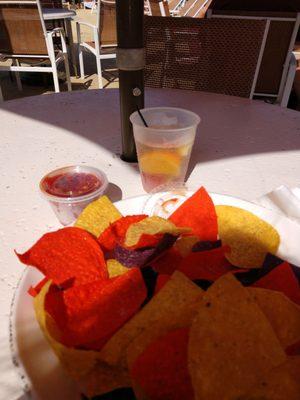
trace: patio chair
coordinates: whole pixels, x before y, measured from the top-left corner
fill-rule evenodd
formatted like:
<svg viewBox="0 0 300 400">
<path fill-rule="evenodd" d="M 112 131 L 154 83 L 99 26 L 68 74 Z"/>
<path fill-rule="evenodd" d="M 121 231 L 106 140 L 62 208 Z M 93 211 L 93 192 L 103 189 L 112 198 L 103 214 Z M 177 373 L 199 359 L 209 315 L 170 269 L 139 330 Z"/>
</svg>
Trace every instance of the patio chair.
<svg viewBox="0 0 300 400">
<path fill-rule="evenodd" d="M 11 60 L 13 65 L 0 65 L 0 71 L 12 71 L 16 73 L 17 84 L 20 91 L 22 88 L 19 72 L 43 72 L 52 73 L 53 77 L 55 92 L 60 92 L 57 68 L 58 63 L 63 62 L 65 67 L 68 90 L 71 90 L 70 75 L 66 44 L 63 31 L 60 27 L 48 32 L 47 33 L 43 17 L 39 0 L 0 0 L 0 60 Z M 54 51 L 53 37 L 59 35 L 61 42 L 61 51 Z"/>
<path fill-rule="evenodd" d="M 259 72 L 254 95 L 256 96 L 272 98 L 282 106 L 286 106 L 290 93 L 291 87 L 290 82 L 295 77 L 296 67 L 292 52 L 295 44 L 296 38 L 300 23 L 300 13 L 294 12 L 264 11 L 251 11 L 243 10 L 239 11 L 231 10 L 208 10 L 208 17 L 219 18 L 232 18 L 232 16 L 249 19 L 263 18 L 270 22 L 270 26 L 267 35 L 266 44 Z"/>
<path fill-rule="evenodd" d="M 264 39 L 267 29 L 268 23 L 263 20 L 213 19 L 158 17 L 145 16 L 145 26 L 144 30 L 146 53 L 145 85 L 149 87 L 183 89 L 205 91 L 243 97 L 252 98 L 256 84 L 257 76 L 265 44 Z"/>
<path fill-rule="evenodd" d="M 170 16 L 170 14 L 169 5 L 167 0 L 149 0 L 150 14 L 152 16 Z"/>
<path fill-rule="evenodd" d="M 210 4 L 212 0 L 189 0 L 189 1 L 185 3 L 184 7 L 179 11 L 179 16 L 183 16 L 197 18 L 204 18 L 205 15 Z"/>
<path fill-rule="evenodd" d="M 95 56 L 96 60 L 98 79 L 98 84 L 100 89 L 103 89 L 101 60 L 106 59 L 111 59 L 116 58 L 116 48 L 117 44 L 116 29 L 116 16 L 115 1 L 105 0 L 99 0 L 97 10 L 97 16 L 96 25 L 93 25 L 84 21 L 76 21 L 79 55 L 80 76 L 83 80 L 85 76 L 84 71 L 83 51 L 85 50 L 90 52 Z M 93 42 L 85 42 L 81 40 L 81 26 L 86 26 L 92 29 L 93 33 Z"/>
</svg>

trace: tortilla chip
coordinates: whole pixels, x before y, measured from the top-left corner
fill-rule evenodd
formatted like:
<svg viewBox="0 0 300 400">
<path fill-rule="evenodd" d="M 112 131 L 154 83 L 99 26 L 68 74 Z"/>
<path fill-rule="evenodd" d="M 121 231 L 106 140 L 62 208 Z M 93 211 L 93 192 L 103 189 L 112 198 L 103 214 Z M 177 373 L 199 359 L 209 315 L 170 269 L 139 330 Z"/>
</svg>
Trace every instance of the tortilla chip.
<svg viewBox="0 0 300 400">
<path fill-rule="evenodd" d="M 145 299 L 147 294 L 146 288 L 140 270 L 135 268 L 130 270 L 125 274 L 103 281 L 97 281 L 84 285 L 77 286 L 66 290 L 52 293 L 48 293 L 46 300 L 46 309 L 56 322 L 62 334 L 61 339 L 62 343 L 69 346 L 81 346 L 97 349 L 102 345 L 129 319 L 136 313 Z"/>
<path fill-rule="evenodd" d="M 151 266 L 160 274 L 166 274 L 170 275 L 174 273 L 174 272 L 179 266 L 182 259 L 181 255 L 180 254 L 174 246 L 169 249 L 157 259 L 151 262 Z"/>
<path fill-rule="evenodd" d="M 185 274 L 189 279 L 194 280 L 202 279 L 205 280 L 215 280 L 226 273 L 233 270 L 232 266 L 225 257 L 225 254 L 229 247 L 224 246 L 210 251 L 193 252 L 191 253 L 181 261 L 178 267 L 178 270 Z"/>
<path fill-rule="evenodd" d="M 143 219 L 142 221 L 132 224 L 128 229 L 126 233 L 125 242 L 125 246 L 130 247 L 135 246 L 139 241 L 142 235 L 146 235 L 169 234 L 175 236 L 177 236 L 183 233 L 187 233 L 191 230 L 188 228 L 179 228 L 171 222 L 163 218 L 157 216 L 153 216 Z"/>
<path fill-rule="evenodd" d="M 289 356 L 300 356 L 300 341 L 297 342 L 289 346 L 285 349 L 286 354 Z"/>
<path fill-rule="evenodd" d="M 268 371 L 286 361 L 286 356 L 270 324 L 256 303 L 252 300 L 249 292 L 230 274 L 226 274 L 217 280 L 204 294 L 198 306 L 198 313 L 191 325 L 189 347 L 189 368 L 197 399 L 215 400 L 226 399 L 239 399 L 246 395 Z"/>
<path fill-rule="evenodd" d="M 199 238 L 196 236 L 183 236 L 177 240 L 174 246 L 178 251 L 182 257 L 186 257 L 192 250 L 193 246 L 199 241 Z"/>
<path fill-rule="evenodd" d="M 249 290 L 254 299 L 261 309 L 269 321 L 277 336 L 283 348 L 291 345 L 300 340 L 300 307 L 291 301 L 283 294 L 276 291 L 258 288 L 249 288 Z"/>
<path fill-rule="evenodd" d="M 22 263 L 33 266 L 40 270 L 47 278 L 52 280 L 56 285 L 63 285 L 67 280 L 72 280 L 72 285 L 74 286 L 108 278 L 108 274 L 106 265 L 102 251 L 96 240 L 87 232 L 79 228 L 71 227 L 67 227 L 53 232 L 48 233 L 42 236 L 28 251 L 23 254 L 17 254 Z"/>
<path fill-rule="evenodd" d="M 300 288 L 299 283 L 295 275 L 291 266 L 286 262 L 284 262 L 278 266 L 265 275 L 254 283 L 253 286 L 268 289 L 275 290 L 283 293 L 291 300 L 300 306 Z"/>
<path fill-rule="evenodd" d="M 164 274 L 159 274 L 157 278 L 156 283 L 154 294 L 157 294 L 165 285 L 171 278 L 170 275 Z"/>
<path fill-rule="evenodd" d="M 247 396 L 241 398 L 241 400 L 300 400 L 300 382 L 299 378 L 300 370 L 300 362 L 299 364 L 300 357 L 289 357 L 285 363 L 273 369 L 266 374 L 266 376 L 262 377 L 256 386 L 249 392 Z"/>
<path fill-rule="evenodd" d="M 93 369 L 86 375 L 79 380 L 79 386 L 82 393 L 89 397 L 99 396 L 113 391 L 120 395 L 120 392 L 116 389 L 119 389 L 131 386 L 131 382 L 126 370 L 115 367 L 110 366 L 98 360 Z M 117 398 L 124 399 L 127 397 L 122 396 L 120 397 L 114 397 Z M 121 396 L 123 393 L 121 390 Z M 128 397 L 131 399 L 133 397 Z"/>
<path fill-rule="evenodd" d="M 122 243 L 124 239 L 129 226 L 146 218 L 148 215 L 134 215 L 130 216 L 121 217 L 112 223 L 102 232 L 98 238 L 98 241 L 104 251 L 110 251 L 114 249 L 117 244 Z"/>
<path fill-rule="evenodd" d="M 82 212 L 76 221 L 74 226 L 81 228 L 89 232 L 98 238 L 103 231 L 112 223 L 118 219 L 122 217 L 122 215 L 113 204 L 106 196 L 102 196 L 97 200 L 89 204 Z"/>
<path fill-rule="evenodd" d="M 206 240 L 213 241 L 217 240 L 218 233 L 217 218 L 214 204 L 212 200 L 205 189 L 202 187 L 185 201 L 169 218 L 176 226 L 189 227 L 191 228 L 191 233 L 196 236 L 201 240 Z"/>
<path fill-rule="evenodd" d="M 138 336 L 150 329 L 154 329 L 155 337 L 163 334 L 169 330 L 187 326 L 194 314 L 194 304 L 202 295 L 202 291 L 180 272 L 175 272 L 167 283 L 158 294 L 153 297 L 143 308 L 108 341 L 101 351 L 100 355 L 102 360 L 111 365 L 127 366 L 126 353 L 128 347 L 133 341 Z"/>
<path fill-rule="evenodd" d="M 127 268 L 115 259 L 111 259 L 107 260 L 107 267 L 109 275 L 109 278 L 112 278 L 123 274 L 127 272 L 128 272 L 128 268 Z"/>
<path fill-rule="evenodd" d="M 183 328 L 168 333 L 152 342 L 139 356 L 134 362 L 130 369 L 130 374 L 134 382 L 137 382 L 144 392 L 150 399 L 163 400 L 169 399 L 176 400 L 194 400 L 194 395 L 187 365 L 189 328 Z"/>
<path fill-rule="evenodd" d="M 216 210 L 218 218 L 219 235 L 222 242 L 230 247 L 231 251 L 226 256 L 229 261 L 235 266 L 243 268 L 258 268 L 262 266 L 267 253 L 275 254 L 279 246 L 280 240 L 279 234 L 272 226 L 248 211 L 236 207 L 228 206 L 216 206 Z"/>
<path fill-rule="evenodd" d="M 66 347 L 60 343 L 50 334 L 48 326 L 50 320 L 45 310 L 44 304 L 46 295 L 48 292 L 51 285 L 51 281 L 48 281 L 34 300 L 34 307 L 37 320 L 44 335 L 64 368 L 73 379 L 78 379 L 87 374 L 93 369 L 99 357 L 99 353 L 92 351 L 78 350 Z M 54 329 L 53 326 L 55 322 L 51 321 L 52 328 L 51 333 Z"/>
</svg>

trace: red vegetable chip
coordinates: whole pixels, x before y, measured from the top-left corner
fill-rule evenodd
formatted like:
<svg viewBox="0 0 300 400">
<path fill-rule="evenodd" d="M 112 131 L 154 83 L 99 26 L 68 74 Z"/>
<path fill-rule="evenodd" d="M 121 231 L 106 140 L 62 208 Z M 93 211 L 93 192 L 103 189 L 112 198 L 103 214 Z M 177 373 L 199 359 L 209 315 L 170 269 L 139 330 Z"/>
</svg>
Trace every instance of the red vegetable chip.
<svg viewBox="0 0 300 400">
<path fill-rule="evenodd" d="M 291 300 L 300 306 L 300 288 L 299 283 L 295 275 L 291 266 L 286 262 L 284 262 L 260 279 L 255 282 L 252 286 L 257 287 L 279 291 L 283 293 Z"/>
<path fill-rule="evenodd" d="M 300 356 L 300 340 L 292 345 L 288 346 L 285 350 L 286 354 L 289 356 Z"/>
<path fill-rule="evenodd" d="M 157 259 L 155 261 L 151 262 L 151 265 L 154 270 L 160 274 L 164 274 L 171 275 L 179 266 L 181 262 L 182 258 L 178 250 L 173 247 L 169 249 L 161 256 Z"/>
<path fill-rule="evenodd" d="M 146 215 L 134 215 L 130 216 L 126 216 L 121 218 L 117 220 L 113 223 L 109 225 L 109 227 L 105 229 L 99 237 L 98 240 L 101 246 L 105 251 L 109 251 L 113 250 L 117 243 L 122 243 L 125 237 L 127 230 L 129 226 L 142 220 L 148 216 Z"/>
<path fill-rule="evenodd" d="M 171 278 L 171 276 L 166 274 L 159 274 L 157 278 L 156 283 L 154 294 L 157 294 Z"/>
<path fill-rule="evenodd" d="M 39 293 L 44 285 L 48 280 L 49 279 L 45 277 L 35 286 L 33 287 L 32 285 L 28 290 L 28 294 L 34 297 L 39 294 Z"/>
<path fill-rule="evenodd" d="M 153 235 L 147 234 L 142 234 L 137 244 L 133 246 L 129 247 L 132 249 L 138 249 L 148 247 L 156 247 L 160 241 L 161 241 L 164 235 L 162 234 L 157 234 Z"/>
<path fill-rule="evenodd" d="M 159 400 L 190 400 L 194 399 L 193 389 L 188 370 L 188 346 L 189 328 L 183 328 L 168 333 L 150 344 L 144 351 L 135 361 L 130 372 L 133 380 L 142 390 L 148 398 Z"/>
<path fill-rule="evenodd" d="M 197 252 L 192 252 L 182 260 L 178 268 L 179 271 L 183 273 L 192 280 L 202 279 L 212 281 L 217 280 L 221 276 L 232 270 L 238 271 L 229 263 L 225 257 L 225 252 L 228 252 L 228 246 L 222 246 L 222 247 L 215 249 L 207 251 Z"/>
<path fill-rule="evenodd" d="M 103 339 L 108 340 L 114 332 L 118 330 L 123 324 L 137 312 L 146 297 L 147 291 L 140 270 L 135 267 L 126 273 L 110 279 L 90 283 L 47 295 L 45 308 L 54 319 L 61 332 L 61 342 L 68 346 L 85 346 L 92 343 L 100 343 Z"/>
<path fill-rule="evenodd" d="M 217 240 L 218 232 L 217 217 L 214 205 L 206 190 L 202 187 L 183 203 L 169 218 L 177 227 L 188 227 L 192 229 L 192 234 L 198 236 L 200 240 L 215 241 Z"/>
<path fill-rule="evenodd" d="M 72 227 L 68 227 L 43 235 L 33 247 L 23 254 L 17 254 L 22 263 L 33 266 L 40 270 L 47 278 L 52 280 L 56 285 L 61 285 L 66 281 L 72 279 L 74 285 L 82 284 L 108 278 L 108 274 L 106 265 L 101 248 L 97 242 L 90 233 L 80 228 Z"/>
</svg>

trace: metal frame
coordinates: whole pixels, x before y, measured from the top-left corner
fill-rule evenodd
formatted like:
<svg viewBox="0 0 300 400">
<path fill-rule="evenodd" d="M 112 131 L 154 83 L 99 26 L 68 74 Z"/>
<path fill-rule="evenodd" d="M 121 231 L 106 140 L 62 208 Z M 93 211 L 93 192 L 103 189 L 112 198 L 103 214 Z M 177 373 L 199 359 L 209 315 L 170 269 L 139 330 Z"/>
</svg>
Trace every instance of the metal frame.
<svg viewBox="0 0 300 400">
<path fill-rule="evenodd" d="M 64 62 L 65 67 L 68 91 L 72 90 L 70 78 L 69 64 L 66 43 L 63 28 L 56 28 L 51 31 L 47 31 L 43 17 L 41 5 L 39 0 L 7 0 L 5 1 L 1 1 L 1 4 L 30 4 L 37 5 L 38 10 L 43 33 L 45 40 L 48 55 L 38 55 L 16 54 L 0 54 L 4 56 L 5 59 L 12 59 L 12 66 L 0 66 L 0 71 L 11 71 L 16 73 L 16 78 L 18 89 L 22 91 L 22 85 L 19 72 L 47 72 L 52 73 L 53 77 L 55 92 L 60 92 L 57 68 L 58 63 Z M 52 66 L 21 66 L 19 60 L 21 58 L 32 59 L 32 60 L 41 58 L 44 60 L 39 63 L 44 64 L 46 59 Z M 53 37 L 58 34 L 61 40 L 62 51 L 59 51 L 55 56 Z"/>
<path fill-rule="evenodd" d="M 300 23 L 300 13 L 294 18 L 275 17 L 261 16 L 248 16 L 230 15 L 214 14 L 210 9 L 207 14 L 207 18 L 231 18 L 233 17 L 241 19 L 267 20 L 269 28 L 272 21 L 278 21 L 295 22 L 295 23 L 284 65 L 280 82 L 279 89 L 277 94 L 270 94 L 255 92 L 255 85 L 254 88 L 253 95 L 263 97 L 274 97 L 281 106 L 286 107 L 287 102 L 286 99 L 290 94 L 292 87 L 291 82 L 292 76 L 295 77 L 294 66 L 294 60 L 292 51 L 296 40 L 297 33 L 299 29 Z M 261 64 L 263 54 L 262 52 L 260 61 L 257 67 L 256 74 L 256 82 L 258 77 L 259 71 Z M 267 36 L 264 39 L 266 45 Z"/>
<path fill-rule="evenodd" d="M 116 58 L 116 53 L 101 54 L 101 48 L 113 48 L 117 46 L 117 42 L 115 45 L 103 46 L 100 45 L 100 19 L 101 5 L 101 1 L 99 0 L 97 8 L 97 16 L 96 25 L 91 24 L 84 21 L 77 21 L 76 24 L 78 44 L 79 66 L 81 79 L 85 79 L 84 69 L 83 50 L 89 51 L 95 56 L 96 60 L 97 71 L 98 79 L 98 85 L 99 89 L 103 89 L 102 76 L 101 60 L 106 59 L 111 59 Z M 87 43 L 81 41 L 81 26 L 86 26 L 92 29 L 93 33 L 93 37 L 95 45 L 95 48 L 91 46 Z M 115 1 L 102 0 L 102 2 L 110 4 L 115 4 Z"/>
</svg>

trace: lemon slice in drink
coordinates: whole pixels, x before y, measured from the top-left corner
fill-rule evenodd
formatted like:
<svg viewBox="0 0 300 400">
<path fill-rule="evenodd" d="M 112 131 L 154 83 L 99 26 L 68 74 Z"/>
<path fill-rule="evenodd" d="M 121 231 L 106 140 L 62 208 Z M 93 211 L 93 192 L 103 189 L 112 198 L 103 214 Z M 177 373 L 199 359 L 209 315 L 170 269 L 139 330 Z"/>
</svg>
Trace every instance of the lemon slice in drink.
<svg viewBox="0 0 300 400">
<path fill-rule="evenodd" d="M 180 172 L 180 167 L 181 157 L 177 154 L 171 152 L 165 151 L 151 151 L 153 152 L 148 152 L 141 155 L 139 159 L 139 163 L 141 171 L 147 174 L 158 174 L 172 176 L 178 176 Z"/>
</svg>

